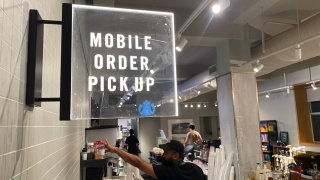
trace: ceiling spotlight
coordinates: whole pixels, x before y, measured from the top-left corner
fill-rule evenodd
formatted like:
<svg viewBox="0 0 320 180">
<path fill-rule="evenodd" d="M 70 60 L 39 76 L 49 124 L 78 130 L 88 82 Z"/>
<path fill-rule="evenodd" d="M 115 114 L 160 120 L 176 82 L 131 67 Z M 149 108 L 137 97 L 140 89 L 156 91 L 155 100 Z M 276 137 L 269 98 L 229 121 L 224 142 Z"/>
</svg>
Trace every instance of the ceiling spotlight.
<svg viewBox="0 0 320 180">
<path fill-rule="evenodd" d="M 302 58 L 302 50 L 300 44 L 297 44 L 295 48 L 294 49 L 294 59 L 299 60 L 303 59 Z"/>
<path fill-rule="evenodd" d="M 199 104 L 198 103 L 197 108 L 200 108 L 202 106 Z"/>
<path fill-rule="evenodd" d="M 270 92 L 266 92 L 268 93 L 264 96 L 267 98 L 270 98 Z"/>
<path fill-rule="evenodd" d="M 287 94 L 290 94 L 290 87 L 288 85 L 286 89 Z"/>
<path fill-rule="evenodd" d="M 261 71 L 264 67 L 264 65 L 259 63 L 261 62 L 258 60 L 257 61 L 256 65 L 253 69 L 253 71 L 257 73 L 257 72 Z"/>
<path fill-rule="evenodd" d="M 180 95 L 179 97 L 180 101 L 182 99 Z"/>
<path fill-rule="evenodd" d="M 230 6 L 230 0 L 218 0 L 215 2 L 216 3 L 212 5 L 211 9 L 214 14 L 218 14 Z"/>
<path fill-rule="evenodd" d="M 191 103 L 190 108 L 193 108 L 193 104 L 192 105 Z"/>
<path fill-rule="evenodd" d="M 214 106 L 217 107 L 218 107 L 218 101 L 215 101 Z"/>
<path fill-rule="evenodd" d="M 170 102 L 173 102 L 173 99 L 170 99 Z"/>
<path fill-rule="evenodd" d="M 188 105 L 186 103 L 184 107 L 187 108 L 188 108 Z"/>
<path fill-rule="evenodd" d="M 136 107 L 136 104 L 133 105 Z"/>
<path fill-rule="evenodd" d="M 209 81 L 206 85 L 208 88 L 213 88 L 213 87 Z"/>
<path fill-rule="evenodd" d="M 154 74 L 154 70 L 152 68 L 150 71 L 151 74 Z"/>
<path fill-rule="evenodd" d="M 212 9 L 213 13 L 215 14 L 219 14 L 221 11 L 221 5 L 217 3 L 218 4 L 214 4 L 211 9 Z"/>
<path fill-rule="evenodd" d="M 311 86 L 313 90 L 317 90 L 318 88 L 315 83 L 316 82 L 312 82 Z"/>
<path fill-rule="evenodd" d="M 204 105 L 204 108 L 208 107 L 206 106 L 208 105 Z"/>
<path fill-rule="evenodd" d="M 201 92 L 200 89 L 199 91 L 197 91 L 198 96 Z"/>
<path fill-rule="evenodd" d="M 181 52 L 188 42 L 188 40 L 184 38 L 181 38 L 180 41 L 176 46 L 176 50 L 179 52 Z"/>
</svg>

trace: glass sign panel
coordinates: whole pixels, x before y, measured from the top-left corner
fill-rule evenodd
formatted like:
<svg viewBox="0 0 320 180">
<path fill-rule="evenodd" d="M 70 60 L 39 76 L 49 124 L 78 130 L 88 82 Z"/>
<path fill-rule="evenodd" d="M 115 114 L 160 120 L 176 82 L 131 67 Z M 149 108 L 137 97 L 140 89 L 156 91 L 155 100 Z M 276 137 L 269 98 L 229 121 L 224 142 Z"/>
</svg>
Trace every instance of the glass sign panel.
<svg viewBox="0 0 320 180">
<path fill-rule="evenodd" d="M 124 9 L 77 5 L 72 5 L 72 46 L 71 69 L 71 120 L 91 118 L 103 119 L 119 117 L 150 117 L 177 116 L 178 114 L 175 53 L 174 18 L 172 13 L 137 10 Z"/>
</svg>

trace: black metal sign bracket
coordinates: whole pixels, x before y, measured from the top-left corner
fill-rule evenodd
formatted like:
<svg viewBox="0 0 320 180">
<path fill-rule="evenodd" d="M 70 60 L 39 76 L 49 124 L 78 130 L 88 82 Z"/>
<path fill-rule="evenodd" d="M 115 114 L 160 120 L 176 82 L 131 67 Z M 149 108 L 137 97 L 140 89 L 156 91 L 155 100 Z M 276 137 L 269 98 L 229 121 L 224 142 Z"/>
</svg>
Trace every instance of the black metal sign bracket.
<svg viewBox="0 0 320 180">
<path fill-rule="evenodd" d="M 60 102 L 60 120 L 70 120 L 70 101 L 71 79 L 71 52 L 72 10 L 72 4 L 63 4 L 62 11 L 62 21 L 50 20 L 42 20 L 42 19 L 38 11 L 33 9 L 29 11 L 29 23 L 28 44 L 27 67 L 26 97 L 26 105 L 32 107 L 40 107 L 42 102 L 53 102 L 55 101 Z M 44 26 L 45 24 L 60 25 L 62 26 L 61 43 L 61 65 L 60 88 L 60 97 L 42 97 L 42 84 L 43 62 L 43 44 Z"/>
</svg>

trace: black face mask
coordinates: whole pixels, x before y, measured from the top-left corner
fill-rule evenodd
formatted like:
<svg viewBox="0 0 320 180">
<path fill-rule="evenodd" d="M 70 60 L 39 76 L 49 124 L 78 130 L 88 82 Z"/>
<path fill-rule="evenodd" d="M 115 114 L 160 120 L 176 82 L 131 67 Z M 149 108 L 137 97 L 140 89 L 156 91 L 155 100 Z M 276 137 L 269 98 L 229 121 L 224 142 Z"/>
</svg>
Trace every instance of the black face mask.
<svg viewBox="0 0 320 180">
<path fill-rule="evenodd" d="M 162 163 L 162 165 L 167 166 L 172 166 L 174 163 L 172 161 L 166 160 L 163 156 L 161 161 Z"/>
</svg>

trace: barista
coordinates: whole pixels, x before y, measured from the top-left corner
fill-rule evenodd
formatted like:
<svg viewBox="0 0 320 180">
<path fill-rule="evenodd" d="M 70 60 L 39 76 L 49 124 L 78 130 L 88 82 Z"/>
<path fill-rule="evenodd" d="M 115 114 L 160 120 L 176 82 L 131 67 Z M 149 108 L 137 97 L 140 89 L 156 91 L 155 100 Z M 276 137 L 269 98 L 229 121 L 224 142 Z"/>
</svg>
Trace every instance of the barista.
<svg viewBox="0 0 320 180">
<path fill-rule="evenodd" d="M 140 152 L 141 154 L 139 147 L 138 148 L 139 142 L 139 141 L 136 136 L 134 136 L 135 133 L 133 129 L 130 129 L 129 131 L 130 135 L 131 136 L 127 137 L 125 142 L 128 147 L 128 151 L 130 154 L 139 155 Z"/>
</svg>

